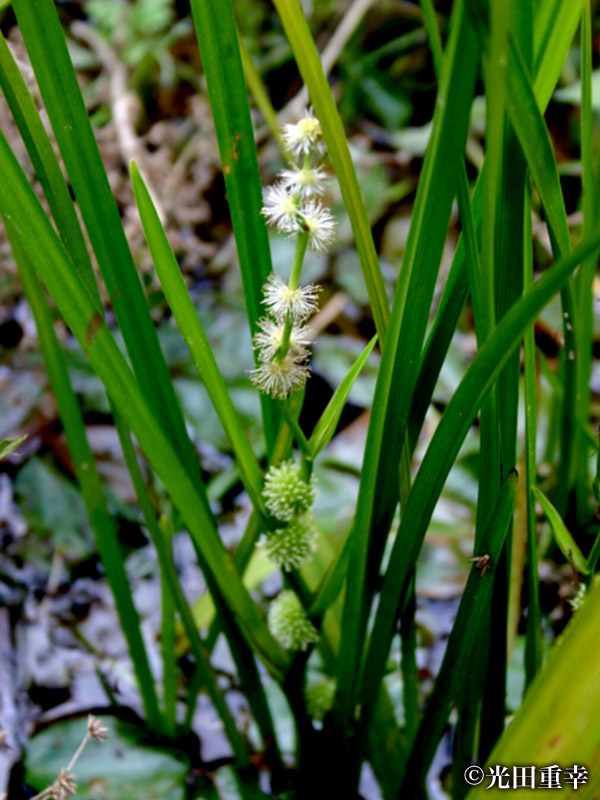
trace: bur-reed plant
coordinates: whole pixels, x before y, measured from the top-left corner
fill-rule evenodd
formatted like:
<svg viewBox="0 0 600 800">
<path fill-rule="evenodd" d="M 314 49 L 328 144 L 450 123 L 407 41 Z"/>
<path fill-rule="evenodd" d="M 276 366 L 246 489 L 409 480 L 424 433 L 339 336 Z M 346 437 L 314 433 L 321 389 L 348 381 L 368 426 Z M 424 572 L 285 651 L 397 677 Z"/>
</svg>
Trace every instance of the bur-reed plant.
<svg viewBox="0 0 600 800">
<path fill-rule="evenodd" d="M 444 47 L 432 0 L 419 3 L 438 82 L 436 107 L 393 301 L 389 305 L 370 225 L 341 120 L 306 19 L 297 0 L 273 0 L 311 101 L 311 111 L 276 132 L 287 166 L 263 197 L 232 0 L 192 0 L 191 4 L 215 126 L 256 361 L 249 375 L 261 397 L 266 457 L 260 460 L 249 441 L 140 171 L 131 164 L 131 180 L 150 253 L 165 297 L 224 429 L 253 512 L 234 554 L 224 547 L 128 246 L 52 0 L 13 0 L 12 4 L 99 273 L 95 273 L 63 173 L 10 50 L 0 37 L 0 82 L 50 208 L 44 211 L 4 135 L 0 136 L 0 209 L 32 311 L 80 486 L 132 658 L 149 730 L 171 738 L 190 724 L 197 692 L 191 691 L 185 721 L 177 710 L 174 615 L 182 622 L 195 663 L 194 687 L 207 691 L 230 741 L 241 796 L 261 797 L 249 744 L 224 697 L 210 659 L 216 637 L 224 634 L 263 743 L 273 795 L 356 797 L 362 765 L 369 762 L 386 799 L 426 797 L 427 773 L 454 708 L 451 797 L 465 797 L 469 788 L 462 775 L 469 764 L 586 764 L 591 778 L 577 797 L 597 797 L 600 702 L 597 591 L 592 591 L 545 667 L 542 662 L 536 498 L 559 545 L 591 591 L 600 544 L 581 549 L 570 532 L 592 527 L 599 480 L 592 475 L 589 419 L 594 277 L 600 242 L 592 129 L 590 5 L 582 0 L 455 0 Z M 106 388 L 143 517 L 158 555 L 162 576 L 164 685 L 161 693 L 151 672 L 116 533 L 52 321 L 49 296 Z M 322 192 L 331 164 L 353 232 L 377 334 L 338 387 L 312 432 L 303 431 L 298 421 L 310 368 L 310 316 L 318 307 L 319 291 L 301 277 L 306 249 L 326 250 L 335 240 L 335 226 Z M 479 489 L 472 564 L 440 670 L 427 697 L 423 697 L 416 666 L 415 569 L 432 514 L 462 445 L 479 414 Z M 353 521 L 342 544 L 319 547 L 323 535 L 312 510 L 316 491 L 312 466 L 330 442 L 354 381 L 376 345 L 381 353 Z M 579 243 L 573 249 L 556 159 L 544 115 L 578 28 L 581 42 L 581 147 L 583 227 Z M 560 406 L 557 460 L 549 498 L 537 485 L 535 320 L 558 293 L 563 313 L 563 353 L 552 391 Z M 171 524 L 154 506 L 137 459 L 133 436 L 191 536 L 216 612 L 204 637 L 179 583 L 170 552 Z M 478 349 L 415 467 L 413 453 L 425 434 L 425 416 L 467 298 L 472 308 Z M 505 731 L 507 661 L 516 630 L 524 581 L 528 586 L 525 702 Z M 267 610 L 259 606 L 242 579 L 257 545 L 283 573 L 284 587 Z M 474 95 L 481 77 L 486 99 L 486 157 L 472 188 L 463 157 Z M 295 722 L 296 756 L 293 766 L 284 762 L 266 686 L 266 674 L 282 688 Z M 457 200 L 462 234 L 430 329 L 432 302 L 453 204 Z M 553 264 L 534 280 L 531 214 L 542 216 L 552 246 Z M 401 626 L 402 714 L 398 714 L 384 681 L 397 628 Z M 272 264 L 266 222 L 295 240 L 293 264 Z M 97 280 L 103 280 L 127 353 L 126 359 L 104 317 Z M 276 117 L 245 52 L 246 72 L 271 125 Z M 517 435 L 521 375 L 524 388 L 525 440 Z M 521 492 L 526 524 L 514 525 L 514 507 Z M 310 677 L 310 664 L 318 664 L 319 680 Z M 516 554 L 527 551 L 524 571 Z"/>
</svg>

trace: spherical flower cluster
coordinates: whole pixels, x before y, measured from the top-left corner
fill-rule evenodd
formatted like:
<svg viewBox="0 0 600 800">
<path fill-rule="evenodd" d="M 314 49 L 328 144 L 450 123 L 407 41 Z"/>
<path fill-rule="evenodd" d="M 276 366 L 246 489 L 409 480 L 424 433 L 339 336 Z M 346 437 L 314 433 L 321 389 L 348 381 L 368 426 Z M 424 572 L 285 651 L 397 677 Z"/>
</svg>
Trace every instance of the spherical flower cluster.
<svg viewBox="0 0 600 800">
<path fill-rule="evenodd" d="M 297 196 L 289 191 L 286 185 L 282 184 L 276 185 L 267 189 L 265 193 L 265 203 L 262 212 L 266 219 L 268 224 L 274 226 L 281 232 L 293 234 L 299 231 L 298 215 L 299 209 L 299 205 Z"/>
<path fill-rule="evenodd" d="M 295 198 L 299 197 L 302 200 L 322 195 L 325 187 L 325 173 L 322 167 L 316 166 L 314 167 L 301 167 L 283 170 L 280 176 L 280 182 L 279 186 L 288 192 L 291 197 Z"/>
<path fill-rule="evenodd" d="M 251 378 L 259 390 L 279 400 L 285 400 L 291 393 L 301 390 L 310 374 L 308 366 L 288 352 L 281 360 L 272 360 L 262 359 L 262 363 L 256 369 L 251 371 Z"/>
<path fill-rule="evenodd" d="M 318 632 L 307 617 L 299 599 L 293 591 L 287 590 L 281 592 L 271 605 L 268 614 L 268 626 L 273 637 L 286 649 L 304 651 L 312 644 L 317 642 L 319 637 Z"/>
<path fill-rule="evenodd" d="M 308 234 L 308 245 L 318 251 L 325 251 L 334 239 L 335 222 L 329 211 L 316 199 L 324 193 L 326 176 L 323 167 L 318 163 L 326 153 L 320 124 L 310 110 L 298 123 L 285 125 L 283 133 L 284 143 L 289 153 L 297 162 L 282 171 L 276 184 L 266 190 L 264 207 L 262 211 L 268 223 L 283 233 L 295 236 L 303 232 Z"/>
<path fill-rule="evenodd" d="M 300 568 L 316 548 L 317 532 L 316 522 L 310 512 L 316 496 L 316 491 L 312 480 L 304 481 L 300 474 L 300 466 L 290 459 L 277 466 L 271 467 L 267 473 L 263 490 L 265 504 L 270 513 L 284 524 L 265 533 L 258 544 L 275 564 L 287 571 Z"/>
<path fill-rule="evenodd" d="M 283 401 L 292 393 L 302 389 L 310 373 L 308 367 L 310 338 L 304 323 L 317 309 L 318 287 L 312 285 L 301 287 L 298 283 L 306 247 L 322 252 L 333 242 L 336 221 L 318 199 L 324 192 L 325 171 L 317 162 L 325 155 L 320 122 L 310 112 L 297 123 L 286 125 L 283 132 L 284 143 L 290 155 L 300 161 L 281 173 L 279 181 L 265 192 L 265 200 L 262 212 L 269 224 L 291 237 L 297 237 L 296 252 L 288 284 L 272 273 L 263 289 L 267 316 L 259 321 L 259 329 L 252 340 L 258 354 L 258 367 L 251 372 L 252 379 L 259 390 Z"/>
<path fill-rule="evenodd" d="M 292 289 L 273 273 L 264 288 L 264 303 L 272 316 L 265 317 L 259 320 L 259 331 L 254 335 L 253 343 L 258 353 L 259 366 L 249 374 L 259 390 L 279 400 L 285 400 L 291 393 L 301 390 L 310 374 L 308 365 L 310 337 L 308 329 L 302 324 L 316 308 L 317 287 L 313 286 Z"/>
<path fill-rule="evenodd" d="M 269 224 L 277 228 L 279 232 L 288 234 L 294 237 L 303 232 L 308 233 L 308 245 L 313 249 L 324 253 L 333 242 L 335 231 L 335 221 L 329 210 L 313 197 L 323 193 L 322 170 L 299 168 L 295 170 L 285 170 L 282 182 L 266 189 L 262 212 Z"/>
<path fill-rule="evenodd" d="M 303 565 L 316 548 L 316 542 L 317 530 L 315 521 L 311 514 L 307 514 L 292 519 L 286 526 L 267 533 L 262 536 L 259 545 L 265 552 L 271 561 L 286 571 L 297 569 Z"/>
<path fill-rule="evenodd" d="M 307 114 L 296 124 L 289 124 L 285 125 L 283 132 L 284 143 L 288 151 L 294 156 L 299 157 L 315 154 L 322 155 L 324 151 L 324 144 L 322 138 L 322 132 L 320 123 L 314 116 L 310 109 Z"/>
<path fill-rule="evenodd" d="M 292 288 L 276 275 L 272 274 L 268 279 L 263 289 L 264 297 L 263 303 L 279 324 L 285 323 L 289 317 L 297 324 L 306 320 L 318 307 L 317 301 L 320 288 L 312 284 L 302 287 Z"/>
<path fill-rule="evenodd" d="M 263 493 L 266 505 L 270 512 L 280 520 L 290 521 L 295 517 L 303 514 L 311 508 L 315 500 L 316 492 L 312 481 L 306 482 L 300 477 L 300 465 L 289 459 L 278 466 L 270 468 L 265 478 Z"/>
<path fill-rule="evenodd" d="M 334 678 L 322 674 L 319 678 L 308 685 L 305 691 L 306 708 L 309 715 L 315 720 L 322 721 L 326 714 L 332 709 L 336 688 L 336 682 Z"/>
<path fill-rule="evenodd" d="M 284 348 L 284 327 L 269 318 L 264 318 L 259 321 L 260 331 L 254 336 L 254 343 L 259 352 L 260 357 L 262 361 L 270 361 Z M 289 352 L 294 356 L 305 356 L 311 340 L 308 328 L 301 325 L 293 325 L 290 331 L 288 344 Z"/>
</svg>

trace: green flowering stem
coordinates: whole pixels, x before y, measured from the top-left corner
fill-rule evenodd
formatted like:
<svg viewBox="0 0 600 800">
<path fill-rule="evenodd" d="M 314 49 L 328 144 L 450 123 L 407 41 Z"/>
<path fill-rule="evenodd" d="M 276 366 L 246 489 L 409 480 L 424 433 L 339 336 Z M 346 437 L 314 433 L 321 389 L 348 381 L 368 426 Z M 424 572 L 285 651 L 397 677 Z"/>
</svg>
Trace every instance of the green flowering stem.
<svg viewBox="0 0 600 800">
<path fill-rule="evenodd" d="M 308 231 L 303 231 L 297 236 L 296 243 L 295 252 L 288 284 L 290 289 L 295 290 L 298 288 L 301 271 L 308 244 L 309 235 Z M 289 350 L 290 343 L 290 339 L 294 323 L 292 314 L 288 313 L 286 320 L 281 344 L 275 357 L 281 361 L 286 357 Z"/>
<path fill-rule="evenodd" d="M 290 426 L 299 449 L 302 455 L 304 460 L 312 462 L 313 458 L 312 449 L 304 433 L 301 428 L 297 419 L 289 404 L 289 399 L 281 402 L 281 408 L 286 421 Z"/>
<path fill-rule="evenodd" d="M 288 311 L 280 345 L 277 351 L 275 358 L 280 361 L 284 360 L 289 350 L 290 346 L 291 335 L 293 328 L 293 319 L 292 314 Z"/>
<path fill-rule="evenodd" d="M 309 235 L 308 231 L 304 230 L 297 235 L 294 258 L 289 280 L 289 287 L 294 290 L 298 288 L 300 275 L 304 259 L 308 244 Z"/>
</svg>

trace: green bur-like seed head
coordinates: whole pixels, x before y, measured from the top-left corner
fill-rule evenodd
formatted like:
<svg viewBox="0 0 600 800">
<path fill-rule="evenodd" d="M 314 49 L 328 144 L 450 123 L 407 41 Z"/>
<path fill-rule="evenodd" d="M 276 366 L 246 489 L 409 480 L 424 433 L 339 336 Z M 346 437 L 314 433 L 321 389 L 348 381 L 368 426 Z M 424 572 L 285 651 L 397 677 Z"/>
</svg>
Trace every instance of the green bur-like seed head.
<svg viewBox="0 0 600 800">
<path fill-rule="evenodd" d="M 315 499 L 315 490 L 312 484 L 300 479 L 300 466 L 291 460 L 289 460 L 276 467 L 271 467 L 266 475 L 263 496 L 268 509 L 277 518 L 286 521 L 290 521 L 302 515 L 310 509 Z"/>
<path fill-rule="evenodd" d="M 332 709 L 336 688 L 336 680 L 332 678 L 324 675 L 319 677 L 316 681 L 308 686 L 305 691 L 306 708 L 309 715 L 316 720 L 322 721 L 326 714 Z"/>
<path fill-rule="evenodd" d="M 281 592 L 271 605 L 268 616 L 268 625 L 273 636 L 285 649 L 294 650 L 306 650 L 309 645 L 318 641 L 319 635 L 316 629 L 308 619 L 298 597 L 293 591 L 286 590 Z"/>
<path fill-rule="evenodd" d="M 261 539 L 260 546 L 266 553 L 270 560 L 287 571 L 299 568 L 309 557 L 316 546 L 316 538 L 317 532 L 315 522 L 310 514 L 304 514 L 303 516 L 292 519 L 287 526 L 268 533 Z"/>
</svg>

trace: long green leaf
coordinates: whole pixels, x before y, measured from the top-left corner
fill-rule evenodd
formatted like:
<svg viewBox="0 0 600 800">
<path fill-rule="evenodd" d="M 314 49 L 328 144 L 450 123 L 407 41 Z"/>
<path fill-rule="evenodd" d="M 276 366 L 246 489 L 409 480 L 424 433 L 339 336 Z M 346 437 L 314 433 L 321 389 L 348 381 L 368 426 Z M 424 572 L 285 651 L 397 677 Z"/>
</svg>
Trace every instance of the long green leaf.
<svg viewBox="0 0 600 800">
<path fill-rule="evenodd" d="M 596 586 L 551 652 L 544 670 L 540 672 L 526 695 L 523 703 L 489 758 L 489 765 L 532 765 L 538 768 L 556 764 L 564 770 L 576 764 L 588 769 L 588 782 L 575 790 L 564 779 L 568 776 L 563 772 L 559 781 L 561 788 L 552 790 L 552 796 L 562 799 L 595 800 L 600 793 L 600 760 L 598 752 L 600 737 L 600 649 L 598 637 L 598 619 L 600 615 L 600 587 Z M 495 786 L 488 789 L 490 780 L 488 776 L 480 785 L 469 794 L 469 800 L 484 800 L 484 798 L 505 796 L 507 792 Z M 533 796 L 530 788 L 510 790 L 510 796 L 522 800 Z M 539 772 L 536 776 L 536 786 L 539 782 Z M 489 768 L 487 764 L 485 771 L 489 777 Z"/>
<path fill-rule="evenodd" d="M 422 356 L 417 387 L 414 394 L 409 431 L 412 450 L 418 436 L 454 331 L 467 295 L 467 281 L 464 240 L 461 236 L 436 317 L 430 333 Z M 582 0 L 547 0 L 542 3 L 537 3 L 534 29 L 536 62 L 534 90 L 536 100 L 541 112 L 545 110 L 561 72 L 563 64 L 577 26 Z M 473 210 L 476 226 L 480 225 L 484 166 L 473 195 Z"/>
<path fill-rule="evenodd" d="M 332 438 L 336 427 L 353 385 L 365 364 L 377 341 L 377 336 L 374 336 L 336 389 L 326 408 L 319 419 L 311 435 L 309 442 L 312 457 L 315 458 L 319 454 Z"/>
<path fill-rule="evenodd" d="M 272 270 L 269 245 L 265 223 L 260 213 L 262 205 L 259 171 L 248 102 L 231 0 L 191 0 L 191 7 L 202 59 L 213 116 L 242 277 L 247 311 L 252 336 L 257 332 L 261 309 L 263 285 Z M 279 419 L 276 403 L 266 395 L 260 394 L 268 453 L 274 445 Z"/>
<path fill-rule="evenodd" d="M 542 638 L 541 615 L 539 592 L 537 524 L 534 496 L 531 489 L 536 484 L 537 438 L 537 402 L 535 340 L 534 324 L 531 324 L 526 332 L 524 339 L 524 394 L 525 416 L 525 503 L 527 538 L 527 573 L 529 592 L 525 653 L 526 687 L 530 684 L 542 664 Z M 533 285 L 533 258 L 530 190 L 526 199 L 525 216 L 524 292 L 528 292 Z"/>
<path fill-rule="evenodd" d="M 540 504 L 549 523 L 556 542 L 564 556 L 570 561 L 581 574 L 586 575 L 588 572 L 588 566 L 585 558 L 563 521 L 556 509 L 543 493 L 537 486 L 533 486 L 532 490 L 535 497 Z"/>
<path fill-rule="evenodd" d="M 243 630 L 274 674 L 280 678 L 288 663 L 288 658 L 270 635 L 219 537 L 212 518 L 207 508 L 205 496 L 193 481 L 172 443 L 166 436 L 146 402 L 114 339 L 72 266 L 4 136 L 0 134 L 0 167 L 3 177 L 0 187 L 0 213 L 9 216 L 21 243 L 81 346 L 87 354 L 93 368 L 105 385 L 111 399 L 124 418 L 179 510 L 216 583 Z"/>
<path fill-rule="evenodd" d="M 511 39 L 509 55 L 507 106 L 511 121 L 519 140 L 544 206 L 549 228 L 561 254 L 566 255 L 570 248 L 570 237 L 563 196 L 551 139 L 538 106 L 522 55 L 517 45 Z"/>
<path fill-rule="evenodd" d="M 190 474 L 199 482 L 199 466 L 193 447 L 186 432 L 183 418 L 142 289 L 125 236 L 118 209 L 110 187 L 54 5 L 53 0 L 15 0 L 13 5 L 63 161 L 80 210 L 137 378 L 157 418 L 182 458 Z"/>
<path fill-rule="evenodd" d="M 118 541 L 116 525 L 108 510 L 105 494 L 87 438 L 83 421 L 75 393 L 71 385 L 64 358 L 55 333 L 51 314 L 43 291 L 30 261 L 12 227 L 9 222 L 6 227 L 18 267 L 23 288 L 36 323 L 41 350 L 57 404 L 78 481 L 104 569 L 115 599 L 116 608 L 129 649 L 149 725 L 155 730 L 161 731 L 162 723 L 154 681 L 141 632 L 139 617 L 135 608 L 124 564 L 124 556 Z"/>
<path fill-rule="evenodd" d="M 570 248 L 570 236 L 557 167 L 549 134 L 538 107 L 522 56 L 516 43 L 512 39 L 509 56 L 510 64 L 508 73 L 509 93 L 508 111 L 542 200 L 546 214 L 555 257 L 568 253 Z M 580 457 L 577 449 L 580 443 L 576 424 L 577 402 L 577 358 L 580 347 L 579 319 L 575 308 L 574 285 L 572 279 L 561 289 L 561 301 L 563 313 L 563 331 L 566 354 L 563 381 L 565 387 L 561 423 L 561 450 L 557 482 L 556 503 L 560 511 L 565 510 L 573 478 L 572 466 Z"/>
<path fill-rule="evenodd" d="M 404 797 L 415 797 L 434 756 L 461 682 L 468 683 L 474 677 L 464 673 L 472 651 L 480 646 L 482 627 L 487 621 L 495 571 L 512 517 L 515 503 L 518 480 L 515 472 L 511 472 L 504 484 L 479 544 L 479 558 L 475 561 L 466 585 L 446 648 L 443 661 L 428 700 L 425 712 L 406 762 L 407 767 L 400 795 Z"/>
<path fill-rule="evenodd" d="M 134 194 L 149 249 L 167 301 L 189 350 L 236 457 L 242 480 L 255 508 L 264 518 L 268 515 L 262 496 L 262 473 L 251 446 L 232 401 L 208 340 L 188 292 L 175 257 L 148 190 L 136 165 L 131 162 L 131 177 Z"/>
<path fill-rule="evenodd" d="M 583 234 L 588 234 L 594 224 L 596 203 L 595 190 L 595 170 L 593 150 L 594 118 L 592 103 L 592 60 L 593 56 L 591 10 L 590 4 L 585 3 L 582 10 L 581 27 L 581 120 L 580 127 L 582 176 Z M 590 385 L 594 336 L 593 284 L 596 270 L 596 258 L 592 257 L 582 265 L 576 281 L 577 298 L 578 334 L 580 338 L 578 351 L 577 390 L 578 418 L 588 419 L 591 393 Z M 575 431 L 577 436 L 574 486 L 576 495 L 577 520 L 581 524 L 587 524 L 590 475 L 589 464 L 589 453 L 582 431 Z"/>
<path fill-rule="evenodd" d="M 541 109 L 545 109 L 554 90 L 568 51 L 571 46 L 579 21 L 583 5 L 586 0 L 546 0 L 535 4 L 534 37 L 534 58 L 535 94 Z"/>
<path fill-rule="evenodd" d="M 463 5 L 461 1 L 454 6 L 451 37 L 447 48 L 444 73 L 438 96 L 431 137 L 417 193 L 410 230 L 398 282 L 374 397 L 353 531 L 339 662 L 337 703 L 341 729 L 348 730 L 353 717 L 363 638 L 372 589 L 369 585 L 379 564 L 387 531 L 398 499 L 398 469 L 416 377 L 416 371 L 428 317 L 464 147 L 478 59 L 476 39 Z"/>
<path fill-rule="evenodd" d="M 145 524 L 157 552 L 161 575 L 161 589 L 170 596 L 166 602 L 168 611 L 176 607 L 185 630 L 195 661 L 196 674 L 209 695 L 214 706 L 222 721 L 226 734 L 239 765 L 243 766 L 247 765 L 248 757 L 244 739 L 237 729 L 236 723 L 219 686 L 216 674 L 210 662 L 210 656 L 196 627 L 192 611 L 186 598 L 173 563 L 170 526 L 166 519 L 157 520 L 142 474 L 128 428 L 121 414 L 116 411 L 115 422 L 125 461 L 130 474 Z M 170 655 L 171 659 L 177 655 L 173 651 Z M 167 691 L 165 687 L 165 706 L 167 698 Z M 171 645 L 174 651 L 175 643 L 171 640 Z M 167 675 L 163 675 L 163 682 L 167 680 Z M 175 631 L 170 633 L 174 640 Z"/>
<path fill-rule="evenodd" d="M 59 164 L 34 102 L 4 37 L 0 33 L 0 84 L 19 130 L 47 199 L 62 240 L 74 263 L 76 269 L 100 308 L 100 297 L 91 262 L 70 195 Z"/>
<path fill-rule="evenodd" d="M 363 706 L 371 703 L 377 693 L 392 636 L 396 612 L 409 572 L 417 557 L 434 508 L 452 464 L 486 394 L 510 355 L 518 345 L 527 327 L 577 267 L 600 244 L 600 228 L 596 227 L 594 233 L 571 254 L 554 265 L 534 286 L 531 290 L 512 307 L 483 346 L 472 363 L 451 400 L 431 441 L 416 478 L 395 540 L 381 593 L 373 630 L 369 642 L 365 668 L 363 672 L 360 697 Z"/>
</svg>

